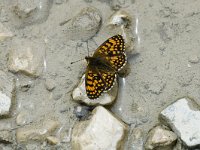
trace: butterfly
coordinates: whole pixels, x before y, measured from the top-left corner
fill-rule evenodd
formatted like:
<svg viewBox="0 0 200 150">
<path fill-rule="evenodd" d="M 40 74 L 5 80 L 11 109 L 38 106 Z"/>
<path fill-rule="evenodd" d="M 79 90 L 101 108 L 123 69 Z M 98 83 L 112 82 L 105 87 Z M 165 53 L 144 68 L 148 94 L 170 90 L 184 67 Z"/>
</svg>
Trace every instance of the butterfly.
<svg viewBox="0 0 200 150">
<path fill-rule="evenodd" d="M 122 69 L 125 65 L 127 61 L 127 58 L 125 52 L 125 45 L 123 37 L 120 35 L 116 35 L 108 39 L 101 45 L 97 48 L 92 57 L 85 57 L 85 60 L 86 58 L 88 64 L 85 75 L 85 81 L 86 93 L 89 99 L 97 99 L 102 93 L 110 90 L 113 86 L 116 80 L 118 71 Z"/>
</svg>

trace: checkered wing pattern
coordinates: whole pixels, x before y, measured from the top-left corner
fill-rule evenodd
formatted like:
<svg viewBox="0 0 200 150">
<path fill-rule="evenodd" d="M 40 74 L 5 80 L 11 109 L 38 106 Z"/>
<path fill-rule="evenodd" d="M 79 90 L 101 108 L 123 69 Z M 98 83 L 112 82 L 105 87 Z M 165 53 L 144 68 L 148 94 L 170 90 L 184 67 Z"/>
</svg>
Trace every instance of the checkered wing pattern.
<svg viewBox="0 0 200 150">
<path fill-rule="evenodd" d="M 106 71 L 102 70 L 100 70 L 98 71 L 93 68 L 88 68 L 85 79 L 85 83 L 86 91 L 88 98 L 92 99 L 96 99 L 97 98 L 104 92 L 110 90 L 113 85 L 116 78 L 116 73 Z"/>
<path fill-rule="evenodd" d="M 107 91 L 111 89 L 115 83 L 116 77 L 117 72 L 126 64 L 127 60 L 125 53 L 125 47 L 123 37 L 120 35 L 115 35 L 107 40 L 97 49 L 92 57 L 87 57 L 89 62 L 87 68 L 87 70 L 85 76 L 85 84 L 87 97 L 91 99 L 95 99 L 99 97 L 102 93 Z"/>
<path fill-rule="evenodd" d="M 120 35 L 115 35 L 107 40 L 100 46 L 99 47 L 94 54 L 93 58 L 94 57 L 102 56 L 105 60 L 109 62 L 112 67 L 113 68 L 117 71 L 118 71 L 123 68 L 124 65 L 126 64 L 127 60 L 125 52 L 125 45 L 123 37 Z"/>
</svg>

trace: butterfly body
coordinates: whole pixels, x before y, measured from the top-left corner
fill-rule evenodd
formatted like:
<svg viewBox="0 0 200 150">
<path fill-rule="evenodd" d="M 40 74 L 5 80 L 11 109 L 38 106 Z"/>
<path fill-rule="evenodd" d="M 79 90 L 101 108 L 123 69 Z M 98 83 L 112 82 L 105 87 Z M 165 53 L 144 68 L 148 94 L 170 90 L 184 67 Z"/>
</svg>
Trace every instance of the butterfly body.
<svg viewBox="0 0 200 150">
<path fill-rule="evenodd" d="M 88 63 L 87 69 L 85 75 L 85 84 L 87 97 L 91 99 L 95 99 L 99 97 L 102 93 L 107 91 L 111 89 L 113 86 L 115 82 L 117 75 L 118 71 L 123 68 L 127 61 L 126 55 L 125 54 L 125 50 L 124 41 L 121 35 L 117 35 L 110 38 L 106 41 L 97 49 L 92 57 L 85 57 Z"/>
<path fill-rule="evenodd" d="M 114 72 L 118 72 L 114 69 L 113 69 L 109 63 L 110 62 L 108 62 L 104 59 L 100 57 L 86 57 L 86 59 L 88 63 L 88 68 L 92 68 L 90 69 L 95 68 L 98 70 L 99 69 L 103 69 L 106 70 L 104 69 L 109 70 Z"/>
</svg>

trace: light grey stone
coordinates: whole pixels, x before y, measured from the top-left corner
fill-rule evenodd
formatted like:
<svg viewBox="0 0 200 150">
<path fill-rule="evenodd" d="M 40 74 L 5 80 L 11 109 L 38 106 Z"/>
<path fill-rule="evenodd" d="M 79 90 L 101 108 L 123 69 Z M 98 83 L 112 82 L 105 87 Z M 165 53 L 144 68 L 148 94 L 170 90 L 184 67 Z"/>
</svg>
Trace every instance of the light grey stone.
<svg viewBox="0 0 200 150">
<path fill-rule="evenodd" d="M 157 126 L 155 127 L 148 133 L 148 137 L 146 142 L 145 145 L 145 149 L 150 150 L 156 149 L 163 150 L 171 150 L 173 145 L 174 145 L 177 139 L 177 135 L 171 131 L 165 126 Z"/>
<path fill-rule="evenodd" d="M 85 86 L 85 75 L 83 75 L 79 84 L 73 91 L 72 96 L 73 100 L 78 102 L 82 102 L 88 105 L 108 105 L 112 103 L 113 103 L 117 96 L 118 89 L 118 85 L 116 82 L 112 89 L 107 92 L 103 93 L 102 94 L 100 97 L 94 100 L 89 99 L 87 96 Z"/>
<path fill-rule="evenodd" d="M 103 107 L 102 106 L 98 106 L 93 110 L 93 114 L 91 118 L 90 119 L 86 121 L 82 121 L 76 124 L 73 129 L 72 136 L 72 149 L 77 150 L 94 150 L 98 149 L 105 150 L 114 150 L 118 149 L 119 150 L 123 150 L 124 142 L 127 129 L 127 125 L 125 123 L 113 116 L 113 114 L 111 113 Z"/>
<path fill-rule="evenodd" d="M 172 129 L 181 139 L 188 147 L 192 147 L 200 145 L 200 127 L 199 129 L 200 121 L 200 113 L 199 106 L 192 100 L 188 98 L 181 98 L 163 110 L 160 114 L 161 119 L 171 127 Z"/>
</svg>

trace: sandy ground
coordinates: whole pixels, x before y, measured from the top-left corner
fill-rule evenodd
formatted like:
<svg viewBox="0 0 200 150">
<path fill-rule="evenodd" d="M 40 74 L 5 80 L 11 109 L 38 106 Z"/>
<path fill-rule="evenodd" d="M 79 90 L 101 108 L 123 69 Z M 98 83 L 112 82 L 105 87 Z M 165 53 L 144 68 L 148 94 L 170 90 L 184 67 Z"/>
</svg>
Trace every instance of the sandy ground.
<svg viewBox="0 0 200 150">
<path fill-rule="evenodd" d="M 166 1 L 164 0 L 123 0 L 118 2 L 123 10 L 127 11 L 131 17 L 133 22 L 132 31 L 135 36 L 135 48 L 136 54 L 129 56 L 129 60 L 131 71 L 129 75 L 124 79 L 120 79 L 120 89 L 118 98 L 114 104 L 109 108 L 125 122 L 133 127 L 141 128 L 146 134 L 158 121 L 158 115 L 160 111 L 180 97 L 189 96 L 193 98 L 200 104 L 200 59 L 200 29 L 200 2 L 195 0 L 188 1 L 184 0 L 177 1 L 173 0 Z M 74 106 L 79 105 L 72 101 L 71 92 L 84 72 L 86 65 L 87 64 L 83 61 L 70 65 L 72 61 L 83 59 L 87 54 L 87 46 L 91 55 L 100 44 L 112 35 L 106 32 L 103 27 L 100 27 L 100 31 L 91 39 L 86 42 L 80 41 L 78 34 L 73 40 L 65 30 L 66 25 L 60 26 L 59 24 L 74 17 L 81 9 L 90 6 L 96 7 L 100 12 L 102 16 L 102 26 L 104 26 L 109 17 L 115 12 L 108 2 L 101 0 L 86 1 L 80 0 L 54 1 L 51 6 L 47 20 L 43 22 L 34 23 L 21 28 L 19 28 L 20 21 L 16 19 L 12 11 L 15 2 L 12 0 L 1 0 L 0 5 L 0 17 L 2 24 L 12 31 L 16 35 L 11 39 L 0 44 L 0 69 L 16 79 L 18 85 L 25 83 L 31 82 L 31 86 L 29 90 L 25 92 L 17 88 L 15 104 L 12 109 L 12 117 L 0 121 L 1 126 L 8 124 L 15 128 L 15 122 L 16 116 L 22 112 L 25 113 L 25 123 L 36 122 L 49 118 L 58 120 L 60 123 L 60 132 L 66 132 L 66 136 L 77 119 L 73 113 Z M 12 43 L 23 39 L 28 40 L 38 44 L 41 49 L 41 54 L 47 64 L 39 78 L 33 78 L 23 75 L 10 73 L 7 68 L 7 58 L 11 45 L 13 49 Z M 55 81 L 56 85 L 55 89 L 51 92 L 46 90 L 44 83 L 46 78 L 50 78 Z M 65 142 L 59 149 L 70 149 L 70 142 Z M 31 146 L 23 145 L 17 145 L 17 147 L 25 147 L 28 149 L 34 149 L 34 144 L 31 142 Z M 12 149 L 11 147 L 16 144 L 10 145 L 0 145 L 3 147 Z M 42 144 L 35 144 L 41 146 Z M 52 147 L 48 145 L 45 147 Z"/>
</svg>

